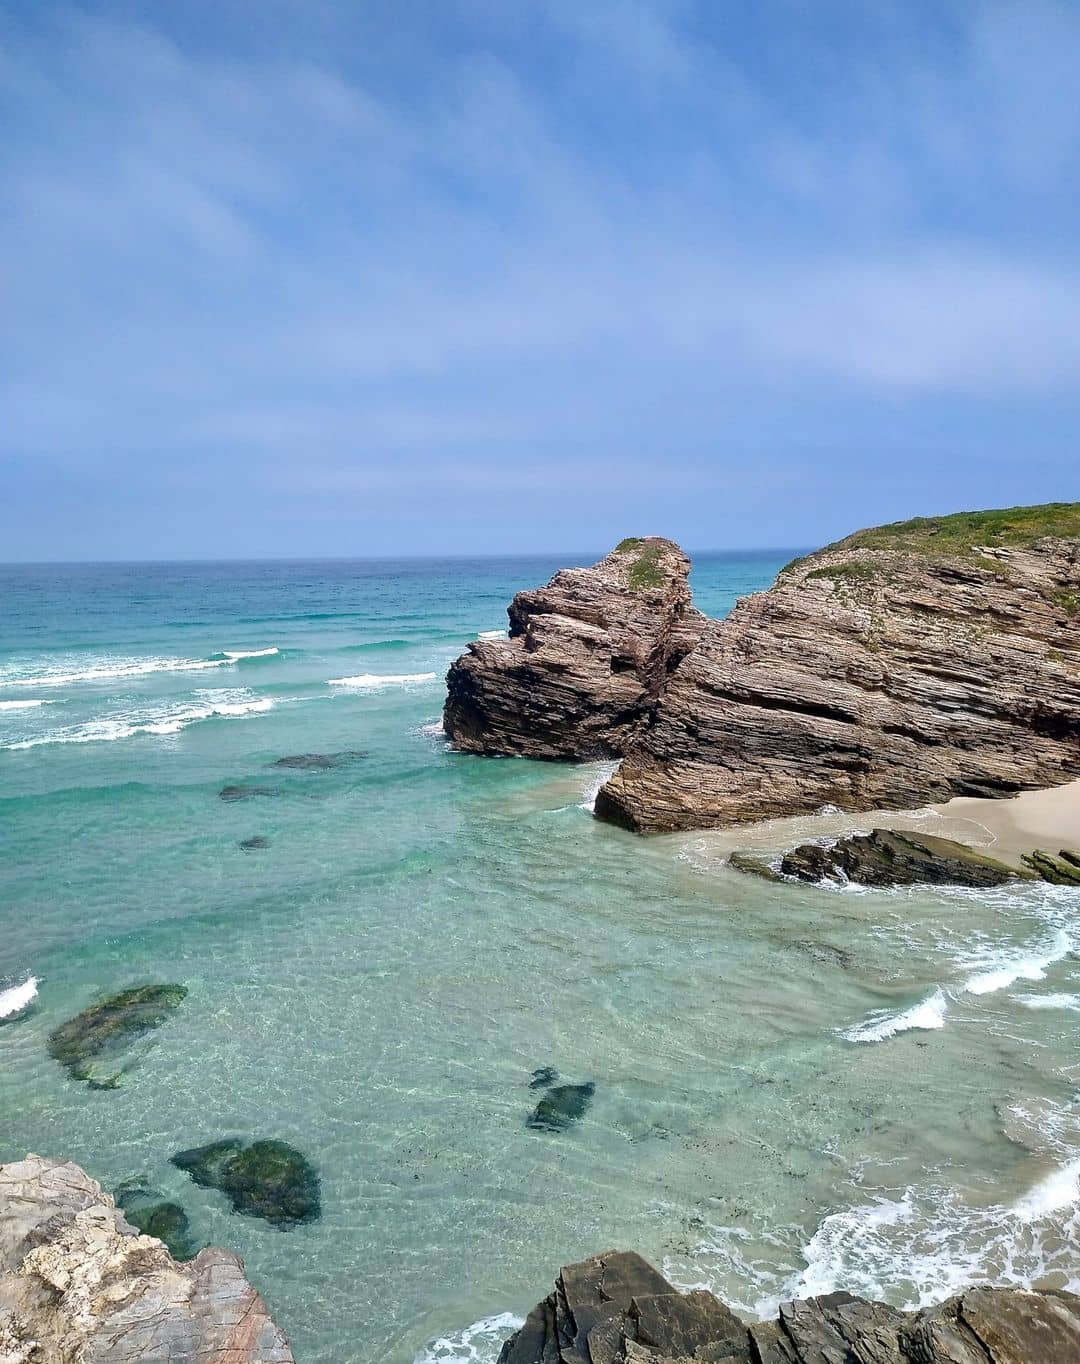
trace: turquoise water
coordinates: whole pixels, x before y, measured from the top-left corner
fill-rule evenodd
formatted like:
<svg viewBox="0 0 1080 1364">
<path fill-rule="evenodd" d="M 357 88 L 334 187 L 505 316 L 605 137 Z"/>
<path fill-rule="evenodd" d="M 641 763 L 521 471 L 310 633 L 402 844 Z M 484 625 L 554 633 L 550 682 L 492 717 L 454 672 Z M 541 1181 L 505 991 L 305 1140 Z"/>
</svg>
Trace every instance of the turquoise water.
<svg viewBox="0 0 1080 1364">
<path fill-rule="evenodd" d="M 141 1174 L 186 1205 L 198 1238 L 238 1250 L 305 1364 L 489 1358 L 499 1334 L 543 1292 L 558 1265 L 615 1244 L 640 1248 L 684 1283 L 708 1283 L 747 1312 L 765 1311 L 779 1295 L 844 1285 L 906 1303 L 942 1297 L 956 1284 L 986 1276 L 1078 1286 L 1078 893 L 1044 886 L 985 893 L 836 891 L 756 882 L 723 866 L 732 841 L 719 832 L 642 840 L 595 822 L 588 806 L 605 768 L 478 759 L 449 753 L 438 729 L 446 667 L 471 637 L 503 627 L 511 593 L 548 579 L 556 559 L 0 568 L 0 991 L 36 976 L 40 992 L 29 1011 L 0 1024 L 0 1159 L 32 1151 L 75 1158 L 108 1187 Z M 319 1165 L 323 1218 L 287 1232 L 238 1216 L 167 1163 L 175 1150 L 231 1134 L 287 1138 Z M 45 1052 L 47 1032 L 96 997 L 136 982 L 177 980 L 190 991 L 177 1015 L 142 1045 L 119 1090 L 97 1093 L 70 1081 Z M 770 580 L 788 554 L 699 557 L 693 577 L 697 604 L 714 615 Z M 585 1119 L 559 1135 L 528 1129 L 530 1072 L 545 1064 L 597 1088 Z M 275 770 L 278 757 L 346 750 L 367 755 L 328 771 Z M 733 843 L 778 848 L 798 826 L 743 832 Z M 275 795 L 224 803 L 221 787 L 242 782 L 274 789 Z M 257 834 L 270 846 L 245 854 L 237 843 Z"/>
</svg>

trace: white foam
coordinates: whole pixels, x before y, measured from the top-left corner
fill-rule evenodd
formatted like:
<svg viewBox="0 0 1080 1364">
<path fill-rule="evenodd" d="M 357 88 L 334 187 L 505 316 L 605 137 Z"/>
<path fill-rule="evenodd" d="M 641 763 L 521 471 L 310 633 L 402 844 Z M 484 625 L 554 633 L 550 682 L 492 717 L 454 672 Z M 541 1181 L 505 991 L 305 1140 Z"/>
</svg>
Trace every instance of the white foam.
<svg viewBox="0 0 1080 1364">
<path fill-rule="evenodd" d="M 27 980 L 19 985 L 8 988 L 0 992 L 0 1018 L 12 1017 L 26 1009 L 38 993 L 38 982 L 36 977 L 30 976 Z"/>
<path fill-rule="evenodd" d="M 481 640 L 487 640 L 504 639 L 508 637 L 508 632 L 504 629 L 499 630 L 492 630 L 482 631 L 478 633 L 477 638 Z"/>
<path fill-rule="evenodd" d="M 280 651 L 278 647 L 272 646 L 266 648 L 248 651 L 237 651 L 223 650 L 222 653 L 225 660 L 230 663 L 236 662 L 240 660 L 266 657 L 278 655 Z"/>
<path fill-rule="evenodd" d="M 9 750 L 23 750 L 45 745 L 107 742 L 126 739 L 140 735 L 168 736 L 176 734 L 193 724 L 212 718 L 238 718 L 268 712 L 275 704 L 270 698 L 258 698 L 243 690 L 207 690 L 194 693 L 201 698 L 198 702 L 163 708 L 143 708 L 73 726 L 50 731 L 30 739 L 5 745 Z"/>
<path fill-rule="evenodd" d="M 979 995 L 995 992 L 1008 987 L 1019 980 L 1037 981 L 1044 979 L 1049 966 L 1067 956 L 1071 950 L 1070 938 L 1064 929 L 1058 929 L 1051 943 L 1040 952 L 1016 955 L 1000 953 L 992 954 L 987 961 L 988 968 L 969 977 L 962 988 L 969 993 Z"/>
<path fill-rule="evenodd" d="M 354 676 L 328 680 L 328 685 L 360 689 L 377 690 L 398 686 L 409 686 L 426 683 L 435 680 L 438 675 L 434 672 L 384 675 L 367 673 Z"/>
<path fill-rule="evenodd" d="M 457 1333 L 435 1339 L 415 1355 L 415 1364 L 494 1364 L 505 1340 L 524 1324 L 522 1318 L 508 1312 L 504 1312 L 478 1320 Z"/>
<path fill-rule="evenodd" d="M 422 726 L 420 731 L 422 734 L 444 737 L 446 732 L 444 726 L 442 719 Z"/>
<path fill-rule="evenodd" d="M 52 703 L 43 699 L 36 699 L 32 700 L 16 700 L 0 701 L 0 711 L 15 711 L 35 709 Z"/>
<path fill-rule="evenodd" d="M 879 1042 L 902 1032 L 912 1030 L 933 1030 L 943 1028 L 947 1011 L 947 1000 L 942 990 L 938 987 L 920 1003 L 900 1012 L 875 1011 L 862 1023 L 840 1031 L 842 1036 L 853 1042 Z"/>
<path fill-rule="evenodd" d="M 600 763 L 592 766 L 589 777 L 582 793 L 582 798 L 578 808 L 582 809 L 591 813 L 595 811 L 595 802 L 601 788 L 613 776 L 619 765 L 619 760 Z"/>
<path fill-rule="evenodd" d="M 1080 1157 L 1053 1171 L 1042 1179 L 1025 1195 L 1013 1205 L 1012 1214 L 1024 1222 L 1034 1221 L 1077 1204 L 1080 1199 Z"/>
<path fill-rule="evenodd" d="M 1080 994 L 1051 993 L 1044 995 L 1033 995 L 1017 996 L 1018 1002 L 1030 1009 L 1041 1010 L 1059 1009 L 1080 1010 Z"/>
</svg>

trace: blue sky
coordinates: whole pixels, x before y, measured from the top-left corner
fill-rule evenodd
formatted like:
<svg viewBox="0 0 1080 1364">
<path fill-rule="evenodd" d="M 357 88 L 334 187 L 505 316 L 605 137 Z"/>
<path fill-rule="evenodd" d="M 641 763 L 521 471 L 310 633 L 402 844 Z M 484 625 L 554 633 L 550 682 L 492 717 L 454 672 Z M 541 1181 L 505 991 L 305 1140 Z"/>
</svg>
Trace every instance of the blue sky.
<svg viewBox="0 0 1080 1364">
<path fill-rule="evenodd" d="M 0 8 L 0 560 L 496 552 L 602 548 L 626 534 L 668 533 L 692 548 L 817 544 L 859 526 L 919 513 L 1080 497 L 1080 12 L 1076 3 L 885 0 L 213 0 L 70 5 L 11 0 Z"/>
</svg>

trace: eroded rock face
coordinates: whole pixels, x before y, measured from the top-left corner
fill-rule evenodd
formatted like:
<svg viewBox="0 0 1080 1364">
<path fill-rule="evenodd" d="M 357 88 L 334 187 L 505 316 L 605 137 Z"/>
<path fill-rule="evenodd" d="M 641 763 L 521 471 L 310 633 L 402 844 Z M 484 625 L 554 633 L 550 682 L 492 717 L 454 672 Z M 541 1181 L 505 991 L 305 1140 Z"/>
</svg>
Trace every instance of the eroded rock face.
<svg viewBox="0 0 1080 1364">
<path fill-rule="evenodd" d="M 695 644 L 706 619 L 692 607 L 688 578 L 690 561 L 674 542 L 655 537 L 625 541 L 593 567 L 561 570 L 544 588 L 517 594 L 509 608 L 509 638 L 474 641 L 448 672 L 444 727 L 454 747 L 467 752 L 552 759 L 586 759 L 621 755 L 646 726 L 670 675 Z"/>
<path fill-rule="evenodd" d="M 138 1233 L 116 1209 L 112 1198 L 76 1165 L 32 1156 L 0 1167 L 0 1353 L 7 1364 L 194 1364 L 292 1364 L 293 1357 L 284 1334 L 274 1324 L 261 1297 L 247 1281 L 240 1258 L 222 1249 L 204 1249 L 187 1265 L 176 1263 L 160 1240 Z"/>
<path fill-rule="evenodd" d="M 702 1289 L 681 1294 L 636 1253 L 610 1252 L 562 1270 L 553 1293 L 532 1310 L 520 1331 L 504 1344 L 498 1364 L 658 1364 L 659 1360 L 706 1361 L 711 1364 L 1074 1364 L 1080 1357 L 1080 1299 L 1064 1292 L 974 1288 L 920 1313 L 906 1313 L 841 1292 L 781 1305 L 777 1321 L 746 1325 L 712 1294 Z"/>
<path fill-rule="evenodd" d="M 890 540 L 885 527 L 796 562 L 783 570 L 771 590 L 743 599 L 727 619 L 709 624 L 664 689 L 653 720 L 596 799 L 596 815 L 641 832 L 715 826 L 815 811 L 828 803 L 850 810 L 910 808 L 963 795 L 996 797 L 1068 781 L 1080 773 L 1080 539 L 1051 537 L 953 554 L 905 550 L 903 534 Z"/>
</svg>

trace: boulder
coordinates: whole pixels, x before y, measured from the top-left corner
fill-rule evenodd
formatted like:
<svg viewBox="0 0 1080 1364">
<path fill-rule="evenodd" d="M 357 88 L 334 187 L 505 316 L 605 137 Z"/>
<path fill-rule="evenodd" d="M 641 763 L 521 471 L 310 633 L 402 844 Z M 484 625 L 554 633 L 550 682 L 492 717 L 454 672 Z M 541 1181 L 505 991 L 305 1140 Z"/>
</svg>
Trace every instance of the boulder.
<svg viewBox="0 0 1080 1364">
<path fill-rule="evenodd" d="M 596 1087 L 591 1081 L 586 1083 L 558 1085 L 548 1089 L 536 1106 L 528 1120 L 528 1127 L 554 1132 L 564 1130 L 582 1117 L 590 1106 Z"/>
<path fill-rule="evenodd" d="M 509 608 L 509 637 L 474 641 L 449 670 L 443 723 L 452 746 L 460 751 L 550 759 L 589 759 L 621 755 L 646 726 L 671 673 L 694 646 L 705 620 L 692 606 L 688 578 L 690 561 L 674 542 L 657 537 L 626 540 L 593 567 L 562 570 L 543 588 L 517 594 Z"/>
<path fill-rule="evenodd" d="M 292 1364 L 293 1357 L 284 1333 L 274 1324 L 263 1300 L 246 1279 L 240 1258 L 222 1249 L 204 1249 L 188 1264 L 177 1264 L 161 1240 L 140 1233 L 118 1212 L 111 1196 L 74 1164 L 29 1155 L 23 1160 L 0 1166 L 0 1347 L 5 1364 L 209 1364 Z"/>
<path fill-rule="evenodd" d="M 179 984 L 149 985 L 132 987 L 91 1006 L 52 1031 L 48 1041 L 49 1054 L 63 1065 L 74 1079 L 87 1082 L 92 1089 L 115 1088 L 127 1066 L 104 1075 L 97 1069 L 98 1063 L 115 1058 L 140 1036 L 160 1026 L 182 1002 L 188 993 L 186 987 Z"/>
<path fill-rule="evenodd" d="M 143 1179 L 129 1179 L 116 1188 L 114 1197 L 126 1220 L 144 1234 L 155 1237 L 163 1242 L 175 1260 L 182 1262 L 192 1260 L 200 1248 L 192 1239 L 189 1220 L 186 1213 L 180 1204 L 167 1200 Z"/>
<path fill-rule="evenodd" d="M 197 1185 L 218 1189 L 229 1197 L 235 1211 L 244 1215 L 261 1217 L 282 1229 L 318 1219 L 320 1215 L 320 1183 L 317 1171 L 297 1149 L 280 1140 L 258 1140 L 249 1144 L 238 1138 L 226 1138 L 201 1147 L 178 1152 L 171 1159 L 172 1164 L 189 1174 Z"/>
<path fill-rule="evenodd" d="M 275 797 L 284 793 L 278 788 L 247 784 L 231 784 L 223 787 L 219 793 L 219 799 L 231 803 L 243 800 L 265 797 Z"/>
<path fill-rule="evenodd" d="M 990 887 L 1021 879 L 1032 879 L 1031 873 L 1008 866 L 971 847 L 944 838 L 905 831 L 874 829 L 870 834 L 848 836 L 831 845 L 805 844 L 787 853 L 781 861 L 781 873 L 806 881 L 847 880 L 868 886 L 889 886 L 922 883 Z"/>
<path fill-rule="evenodd" d="M 267 837 L 260 835 L 254 835 L 241 840 L 238 845 L 241 850 L 246 851 L 264 850 L 270 846 L 270 841 Z"/>
<path fill-rule="evenodd" d="M 334 753 L 309 753 L 283 756 L 270 764 L 273 768 L 307 771 L 324 771 L 347 765 L 366 758 L 368 754 L 364 751 L 356 750 L 347 750 Z"/>
</svg>

